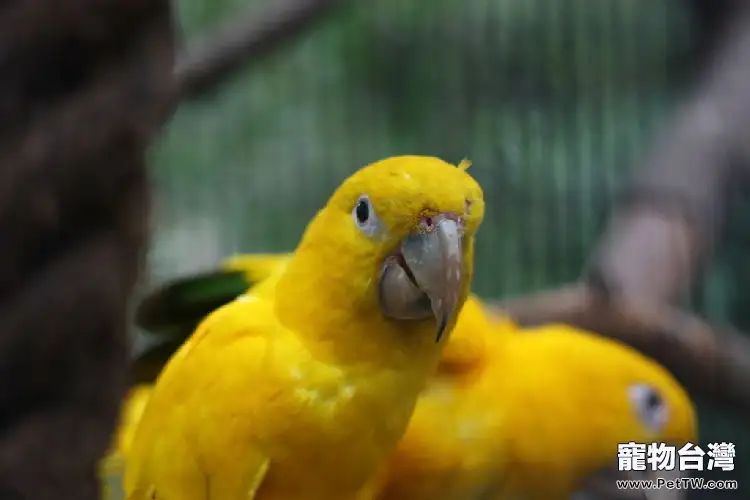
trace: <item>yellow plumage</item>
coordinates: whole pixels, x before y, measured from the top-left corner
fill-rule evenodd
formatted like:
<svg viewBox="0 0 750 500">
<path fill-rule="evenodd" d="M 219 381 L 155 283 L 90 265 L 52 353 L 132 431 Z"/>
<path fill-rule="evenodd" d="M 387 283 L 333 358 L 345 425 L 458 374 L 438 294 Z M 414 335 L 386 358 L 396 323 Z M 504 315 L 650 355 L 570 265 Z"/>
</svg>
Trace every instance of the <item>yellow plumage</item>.
<svg viewBox="0 0 750 500">
<path fill-rule="evenodd" d="M 408 156 L 387 159 L 354 173 L 337 191 L 309 225 L 299 245 L 284 269 L 256 293 L 245 295 L 209 315 L 165 367 L 155 385 L 126 456 L 124 487 L 130 500 L 253 499 L 270 500 L 293 499 L 347 500 L 369 496 L 363 487 L 403 435 L 418 395 L 438 362 L 443 342 L 436 342 L 435 332 L 451 331 L 457 316 L 450 311 L 459 309 L 468 294 L 472 270 L 473 236 L 483 217 L 484 205 L 481 189 L 465 171 L 435 158 Z M 424 292 L 431 300 L 434 319 L 423 301 L 400 301 L 382 293 L 404 284 L 413 299 L 415 286 L 425 283 Z M 445 244 L 444 253 L 436 253 L 435 246 Z M 392 273 L 384 286 L 385 269 Z"/>
<path fill-rule="evenodd" d="M 420 398 L 405 435 L 372 482 L 366 497 L 382 500 L 447 500 L 471 498 L 489 499 L 567 500 L 573 491 L 583 486 L 591 476 L 614 462 L 619 442 L 668 442 L 678 446 L 697 439 L 695 410 L 686 392 L 662 367 L 629 347 L 562 325 L 551 325 L 523 331 L 505 316 L 488 311 L 475 296 L 468 297 L 437 369 Z M 273 279 L 274 272 L 266 272 L 250 255 L 243 256 L 245 269 L 252 268 L 256 280 Z M 124 407 L 141 406 L 147 390 L 134 391 Z M 649 390 L 659 398 L 661 407 L 648 408 Z M 265 269 L 282 269 L 289 257 L 277 256 L 278 266 Z M 118 446 L 127 449 L 127 439 L 120 437 Z M 123 428 L 119 436 L 132 435 Z M 134 419 L 124 419 L 128 425 L 134 425 Z"/>
<path fill-rule="evenodd" d="M 468 498 L 542 500 L 566 500 L 595 473 L 615 463 L 618 442 L 670 442 L 679 446 L 696 439 L 696 415 L 688 394 L 664 368 L 627 346 L 563 325 L 549 325 L 529 330 L 520 330 L 507 318 L 489 313 L 475 296 L 466 302 L 438 370 L 420 398 L 407 431 L 382 474 L 383 489 L 377 498 L 384 500 L 460 500 Z"/>
<path fill-rule="evenodd" d="M 102 498 L 108 500 L 119 497 L 113 492 L 111 483 L 118 483 L 123 469 L 124 457 L 130 448 L 134 434 L 153 389 L 150 384 L 142 384 L 131 388 L 128 392 L 121 410 L 117 429 L 110 448 L 100 463 L 100 475 L 103 481 L 104 491 Z"/>
<path fill-rule="evenodd" d="M 241 271 L 245 276 L 248 282 L 253 283 L 258 283 L 267 279 L 271 276 L 281 273 L 291 258 L 292 254 L 262 253 L 257 253 L 253 254 L 240 254 L 234 255 L 224 260 L 221 264 L 221 269 L 227 271 Z"/>
<path fill-rule="evenodd" d="M 498 490 L 491 498 L 555 499 L 568 497 L 573 489 L 581 487 L 595 471 L 607 467 L 615 459 L 617 443 L 633 440 L 641 442 L 669 442 L 679 445 L 696 440 L 696 415 L 690 397 L 664 368 L 631 348 L 564 325 L 551 325 L 521 330 L 507 317 L 484 307 L 476 296 L 468 297 L 436 373 L 421 396 L 410 426 L 381 476 L 383 499 L 442 499 L 463 498 L 479 489 Z M 247 254 L 234 257 L 232 270 L 242 270 L 258 282 L 269 278 L 289 260 L 284 254 Z M 473 440 L 462 437 L 463 430 L 483 420 L 489 423 L 484 437 L 478 430 Z M 662 409 L 640 408 L 649 394 L 657 394 Z M 662 424 L 649 426 L 648 418 L 664 420 Z M 502 477 L 502 487 L 494 483 L 496 477 Z"/>
<path fill-rule="evenodd" d="M 151 385 L 143 384 L 130 389 L 126 397 L 127 405 L 124 406 L 121 415 L 121 420 L 118 426 L 115 441 L 116 450 L 124 456 L 129 450 L 137 424 L 140 420 L 147 402 L 150 397 L 152 390 Z"/>
</svg>

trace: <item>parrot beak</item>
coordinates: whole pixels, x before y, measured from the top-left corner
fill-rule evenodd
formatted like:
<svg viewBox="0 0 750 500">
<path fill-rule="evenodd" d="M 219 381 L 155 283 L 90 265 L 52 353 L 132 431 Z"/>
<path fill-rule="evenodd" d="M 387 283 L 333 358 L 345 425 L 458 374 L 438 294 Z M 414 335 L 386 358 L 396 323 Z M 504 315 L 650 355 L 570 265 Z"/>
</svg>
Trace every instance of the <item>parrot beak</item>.
<svg viewBox="0 0 750 500">
<path fill-rule="evenodd" d="M 441 339 L 449 323 L 457 311 L 464 277 L 462 244 L 463 231 L 459 218 L 448 214 L 442 214 L 437 216 L 423 217 L 420 221 L 420 231 L 409 235 L 403 241 L 399 252 L 385 261 L 380 282 L 380 292 L 381 308 L 386 316 L 396 319 L 423 319 L 432 315 L 437 322 L 436 341 Z"/>
</svg>

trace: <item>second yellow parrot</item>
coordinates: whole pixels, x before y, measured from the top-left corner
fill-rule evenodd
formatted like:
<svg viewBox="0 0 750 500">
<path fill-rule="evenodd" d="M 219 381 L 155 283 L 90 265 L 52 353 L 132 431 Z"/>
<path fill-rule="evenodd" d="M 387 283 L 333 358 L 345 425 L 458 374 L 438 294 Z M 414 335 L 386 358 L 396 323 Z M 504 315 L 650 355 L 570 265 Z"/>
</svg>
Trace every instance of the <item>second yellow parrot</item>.
<svg viewBox="0 0 750 500">
<path fill-rule="evenodd" d="M 382 488 L 378 500 L 568 500 L 574 492 L 586 489 L 590 481 L 617 463 L 618 444 L 633 441 L 641 443 L 663 442 L 681 446 L 696 439 L 696 414 L 690 398 L 678 382 L 660 365 L 628 346 L 560 324 L 522 330 L 502 315 L 489 312 L 474 295 L 467 300 L 440 365 L 419 400 L 407 432 L 381 472 Z"/>
</svg>

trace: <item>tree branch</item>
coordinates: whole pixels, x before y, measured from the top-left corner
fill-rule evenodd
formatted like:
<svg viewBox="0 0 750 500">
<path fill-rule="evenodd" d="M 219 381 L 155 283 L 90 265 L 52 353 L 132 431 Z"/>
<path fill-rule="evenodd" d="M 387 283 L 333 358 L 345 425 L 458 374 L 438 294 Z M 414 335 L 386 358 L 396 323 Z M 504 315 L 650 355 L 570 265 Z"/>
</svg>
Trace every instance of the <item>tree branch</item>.
<svg viewBox="0 0 750 500">
<path fill-rule="evenodd" d="M 736 5 L 731 23 L 716 42 L 717 48 L 702 77 L 696 83 L 693 94 L 678 111 L 671 125 L 636 174 L 609 225 L 596 252 L 590 272 L 610 291 L 666 303 L 674 302 L 690 290 L 698 273 L 711 255 L 727 214 L 730 182 L 738 177 L 738 167 L 746 168 L 750 163 L 747 133 L 750 129 L 750 10 L 746 2 Z"/>
<path fill-rule="evenodd" d="M 335 0 L 276 0 L 272 9 L 257 20 L 257 13 L 252 12 L 229 22 L 215 34 L 211 34 L 189 46 L 186 51 L 179 56 L 175 70 L 182 87 L 182 97 L 191 99 L 199 97 L 220 84 L 232 73 L 252 62 L 256 62 L 304 33 L 318 21 L 334 11 L 342 2 Z"/>
</svg>

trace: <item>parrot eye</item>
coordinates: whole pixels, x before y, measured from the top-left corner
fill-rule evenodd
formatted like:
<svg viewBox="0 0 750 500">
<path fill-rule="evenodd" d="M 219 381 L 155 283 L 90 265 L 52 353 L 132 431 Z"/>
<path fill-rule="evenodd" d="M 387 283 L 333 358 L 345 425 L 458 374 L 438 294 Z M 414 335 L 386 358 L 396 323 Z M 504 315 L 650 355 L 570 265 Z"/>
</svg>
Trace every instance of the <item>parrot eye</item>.
<svg viewBox="0 0 750 500">
<path fill-rule="evenodd" d="M 662 397 L 656 389 L 649 385 L 645 384 L 637 384 L 630 387 L 628 391 L 630 399 L 638 416 L 649 429 L 655 432 L 660 432 L 666 423 L 668 416 L 668 409 Z"/>
<path fill-rule="evenodd" d="M 352 217 L 359 228 L 369 236 L 373 236 L 379 227 L 379 224 L 374 209 L 370 200 L 366 195 L 361 195 L 357 201 L 352 211 Z"/>
</svg>

